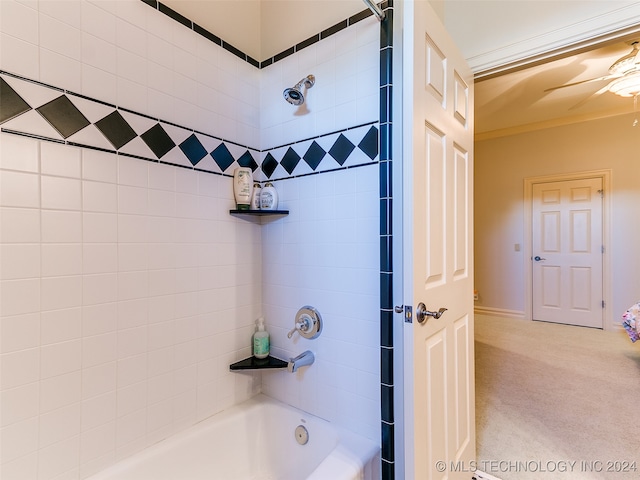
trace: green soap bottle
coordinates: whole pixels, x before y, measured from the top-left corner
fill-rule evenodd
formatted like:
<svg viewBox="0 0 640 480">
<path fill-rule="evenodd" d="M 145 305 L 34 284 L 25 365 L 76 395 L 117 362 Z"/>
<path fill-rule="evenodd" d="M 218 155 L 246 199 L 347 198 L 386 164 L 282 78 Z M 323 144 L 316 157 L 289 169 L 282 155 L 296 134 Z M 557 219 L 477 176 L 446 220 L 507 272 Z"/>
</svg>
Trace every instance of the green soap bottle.
<svg viewBox="0 0 640 480">
<path fill-rule="evenodd" d="M 259 359 L 264 359 L 269 355 L 270 349 L 270 338 L 269 333 L 265 330 L 264 323 L 264 319 L 265 318 L 261 317 L 256 320 L 257 329 L 253 336 L 253 356 Z"/>
</svg>

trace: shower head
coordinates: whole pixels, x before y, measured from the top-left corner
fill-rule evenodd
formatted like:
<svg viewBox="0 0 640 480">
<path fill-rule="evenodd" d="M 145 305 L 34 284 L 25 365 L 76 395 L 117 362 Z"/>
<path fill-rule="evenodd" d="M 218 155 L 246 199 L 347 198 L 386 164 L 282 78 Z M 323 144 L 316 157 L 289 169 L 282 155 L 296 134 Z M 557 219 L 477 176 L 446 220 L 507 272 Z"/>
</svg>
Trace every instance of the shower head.
<svg viewBox="0 0 640 480">
<path fill-rule="evenodd" d="M 302 105 L 304 102 L 304 96 L 302 92 L 302 86 L 306 87 L 307 89 L 312 87 L 315 82 L 315 77 L 312 75 L 308 75 L 292 87 L 284 90 L 283 95 L 286 101 L 293 105 Z"/>
</svg>

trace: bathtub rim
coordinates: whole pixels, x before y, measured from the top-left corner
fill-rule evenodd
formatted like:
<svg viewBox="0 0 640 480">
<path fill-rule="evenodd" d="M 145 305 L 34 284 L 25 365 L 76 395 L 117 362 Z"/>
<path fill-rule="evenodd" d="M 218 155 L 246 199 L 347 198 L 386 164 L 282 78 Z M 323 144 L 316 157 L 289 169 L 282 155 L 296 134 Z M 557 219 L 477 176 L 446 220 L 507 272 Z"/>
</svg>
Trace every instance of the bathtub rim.
<svg viewBox="0 0 640 480">
<path fill-rule="evenodd" d="M 202 433 L 203 429 L 230 418 L 239 413 L 257 409 L 267 405 L 271 405 L 291 411 L 303 417 L 310 417 L 314 420 L 325 424 L 337 432 L 338 442 L 321 461 L 319 465 L 308 475 L 307 480 L 326 480 L 328 474 L 335 479 L 336 468 L 348 475 L 344 478 L 362 478 L 354 475 L 371 467 L 377 472 L 380 459 L 380 447 L 372 440 L 310 413 L 271 397 L 262 392 L 245 401 L 225 409 L 202 420 L 174 434 L 147 446 L 142 450 L 119 460 L 115 463 L 85 478 L 85 480 L 110 480 L 115 475 L 122 473 L 147 460 L 157 455 L 170 450 L 174 447 Z"/>
</svg>

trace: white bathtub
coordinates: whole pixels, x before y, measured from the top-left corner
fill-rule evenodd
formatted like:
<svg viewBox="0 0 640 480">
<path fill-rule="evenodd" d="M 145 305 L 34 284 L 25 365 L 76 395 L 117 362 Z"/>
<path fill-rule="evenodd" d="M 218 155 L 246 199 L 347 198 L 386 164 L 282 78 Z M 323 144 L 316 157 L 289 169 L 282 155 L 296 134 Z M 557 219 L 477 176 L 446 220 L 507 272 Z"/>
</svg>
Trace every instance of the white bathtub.
<svg viewBox="0 0 640 480">
<path fill-rule="evenodd" d="M 319 480 L 377 480 L 379 476 L 379 446 L 370 440 L 338 428 L 323 420 L 262 395 L 258 395 L 250 400 L 211 417 L 89 478 L 93 480 Z M 296 441 L 295 428 L 302 424 L 308 431 L 308 443 L 302 446 Z"/>
</svg>

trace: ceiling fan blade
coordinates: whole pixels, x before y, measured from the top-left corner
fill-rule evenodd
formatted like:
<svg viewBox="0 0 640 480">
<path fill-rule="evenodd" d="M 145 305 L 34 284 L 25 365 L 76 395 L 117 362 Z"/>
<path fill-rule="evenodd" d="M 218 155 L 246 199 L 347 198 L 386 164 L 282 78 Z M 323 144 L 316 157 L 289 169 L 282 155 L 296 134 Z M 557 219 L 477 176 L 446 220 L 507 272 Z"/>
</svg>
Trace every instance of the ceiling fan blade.
<svg viewBox="0 0 640 480">
<path fill-rule="evenodd" d="M 604 87 L 603 87 L 589 96 L 584 99 L 573 106 L 569 108 L 569 110 L 573 110 L 578 108 L 585 104 L 589 101 L 608 91 L 610 84 L 608 84 Z"/>
<path fill-rule="evenodd" d="M 554 87 L 544 90 L 544 92 L 548 92 L 564 88 L 593 82 L 613 79 L 619 77 L 619 75 L 607 75 L 605 76 L 599 77 L 581 81 L 562 85 Z"/>
</svg>

